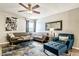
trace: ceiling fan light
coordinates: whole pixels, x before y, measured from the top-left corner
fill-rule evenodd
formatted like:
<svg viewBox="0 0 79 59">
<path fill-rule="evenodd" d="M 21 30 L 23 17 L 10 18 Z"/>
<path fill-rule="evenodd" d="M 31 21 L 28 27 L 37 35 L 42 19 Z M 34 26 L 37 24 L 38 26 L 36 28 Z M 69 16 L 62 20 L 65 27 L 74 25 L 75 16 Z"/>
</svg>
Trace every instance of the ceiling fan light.
<svg viewBox="0 0 79 59">
<path fill-rule="evenodd" d="M 27 13 L 32 14 L 32 11 L 27 11 Z"/>
</svg>

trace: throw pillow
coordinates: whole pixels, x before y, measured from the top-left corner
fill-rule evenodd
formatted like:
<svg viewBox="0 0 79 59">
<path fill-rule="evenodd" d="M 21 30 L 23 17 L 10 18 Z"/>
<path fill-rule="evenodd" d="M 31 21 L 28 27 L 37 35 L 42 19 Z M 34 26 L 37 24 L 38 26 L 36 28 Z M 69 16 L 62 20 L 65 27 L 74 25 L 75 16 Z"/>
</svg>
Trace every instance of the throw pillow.
<svg viewBox="0 0 79 59">
<path fill-rule="evenodd" d="M 12 39 L 13 38 L 15 37 L 13 33 L 9 33 L 9 35 Z"/>
<path fill-rule="evenodd" d="M 65 43 L 67 42 L 68 37 L 66 36 L 59 36 L 59 40 Z"/>
</svg>

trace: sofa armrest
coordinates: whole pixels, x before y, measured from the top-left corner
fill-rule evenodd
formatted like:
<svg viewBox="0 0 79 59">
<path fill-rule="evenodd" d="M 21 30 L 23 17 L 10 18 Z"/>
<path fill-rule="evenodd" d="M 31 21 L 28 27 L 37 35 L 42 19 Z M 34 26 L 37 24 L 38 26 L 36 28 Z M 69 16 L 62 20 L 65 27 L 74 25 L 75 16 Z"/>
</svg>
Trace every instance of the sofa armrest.
<svg viewBox="0 0 79 59">
<path fill-rule="evenodd" d="M 14 41 L 20 39 L 20 37 L 15 37 L 11 38 L 11 41 Z"/>
<path fill-rule="evenodd" d="M 21 37 L 13 37 L 13 39 L 19 39 Z"/>
</svg>

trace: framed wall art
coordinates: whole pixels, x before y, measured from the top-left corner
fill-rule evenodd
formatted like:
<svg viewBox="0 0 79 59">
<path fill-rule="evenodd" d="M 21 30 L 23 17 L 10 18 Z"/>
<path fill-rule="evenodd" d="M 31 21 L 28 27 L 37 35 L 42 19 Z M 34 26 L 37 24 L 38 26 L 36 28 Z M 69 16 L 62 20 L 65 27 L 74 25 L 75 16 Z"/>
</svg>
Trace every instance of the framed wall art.
<svg viewBox="0 0 79 59">
<path fill-rule="evenodd" d="M 6 17 L 6 25 L 5 30 L 8 31 L 12 31 L 17 30 L 17 22 L 16 24 L 17 20 L 16 19 L 18 18 L 12 17 Z"/>
</svg>

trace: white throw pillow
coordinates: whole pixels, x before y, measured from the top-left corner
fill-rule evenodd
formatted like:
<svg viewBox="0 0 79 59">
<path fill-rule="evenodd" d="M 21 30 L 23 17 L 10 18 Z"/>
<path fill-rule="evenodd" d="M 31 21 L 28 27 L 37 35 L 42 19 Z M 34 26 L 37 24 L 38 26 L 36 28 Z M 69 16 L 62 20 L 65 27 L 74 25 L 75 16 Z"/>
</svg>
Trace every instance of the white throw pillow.
<svg viewBox="0 0 79 59">
<path fill-rule="evenodd" d="M 15 37 L 14 34 L 10 33 L 9 32 L 9 36 L 12 38 Z"/>
<path fill-rule="evenodd" d="M 59 36 L 59 40 L 64 41 L 62 42 L 66 42 L 68 39 L 68 37 L 66 36 Z"/>
</svg>

